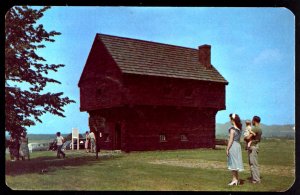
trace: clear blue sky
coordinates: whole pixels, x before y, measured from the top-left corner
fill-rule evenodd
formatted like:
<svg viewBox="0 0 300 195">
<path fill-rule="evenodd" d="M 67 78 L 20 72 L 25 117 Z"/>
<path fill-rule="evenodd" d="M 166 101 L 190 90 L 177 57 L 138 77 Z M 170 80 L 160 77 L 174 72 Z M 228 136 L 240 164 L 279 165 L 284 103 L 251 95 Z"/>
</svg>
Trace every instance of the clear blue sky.
<svg viewBox="0 0 300 195">
<path fill-rule="evenodd" d="M 45 48 L 37 52 L 46 59 L 48 63 L 61 63 L 67 65 L 49 76 L 60 80 L 62 85 L 48 85 L 45 91 L 58 92 L 63 91 L 65 95 L 76 101 L 78 103 L 65 106 L 66 119 L 49 114 L 42 116 L 43 123 L 39 123 L 35 126 L 28 128 L 29 133 L 54 133 L 58 131 L 65 133 L 70 133 L 73 126 L 79 128 L 82 133 L 88 129 L 88 113 L 79 111 L 79 93 L 78 82 L 96 33 L 100 33 L 133 38 L 169 44 L 195 48 L 203 44 L 212 44 L 211 62 L 230 83 L 226 88 L 226 110 L 217 112 L 216 123 L 224 123 L 228 121 L 228 115 L 233 112 L 239 114 L 242 119 L 250 119 L 254 115 L 260 115 L 263 123 L 268 125 L 275 124 L 295 124 L 295 17 L 288 9 L 282 8 L 208 8 L 128 7 L 53 7 L 37 22 L 43 24 L 47 31 L 55 30 L 63 34 L 55 37 L 56 42 L 47 44 Z"/>
</svg>

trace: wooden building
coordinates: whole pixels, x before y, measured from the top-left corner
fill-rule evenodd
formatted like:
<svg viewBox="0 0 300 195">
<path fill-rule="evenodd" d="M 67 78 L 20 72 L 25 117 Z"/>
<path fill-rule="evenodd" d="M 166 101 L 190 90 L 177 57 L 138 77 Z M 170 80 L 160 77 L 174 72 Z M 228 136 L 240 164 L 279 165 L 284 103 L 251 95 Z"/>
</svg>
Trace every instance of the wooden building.
<svg viewBox="0 0 300 195">
<path fill-rule="evenodd" d="M 203 45 L 196 49 L 114 36 L 101 34 L 96 34 L 96 36 L 83 71 L 78 85 L 80 89 L 80 111 L 86 111 L 89 115 L 89 125 L 92 130 L 101 132 L 102 136 L 99 140 L 100 147 L 104 149 L 115 149 L 128 152 L 133 151 L 160 150 L 196 148 L 215 148 L 215 118 L 217 111 L 225 109 L 225 88 L 228 83 L 211 63 L 211 45 Z"/>
</svg>

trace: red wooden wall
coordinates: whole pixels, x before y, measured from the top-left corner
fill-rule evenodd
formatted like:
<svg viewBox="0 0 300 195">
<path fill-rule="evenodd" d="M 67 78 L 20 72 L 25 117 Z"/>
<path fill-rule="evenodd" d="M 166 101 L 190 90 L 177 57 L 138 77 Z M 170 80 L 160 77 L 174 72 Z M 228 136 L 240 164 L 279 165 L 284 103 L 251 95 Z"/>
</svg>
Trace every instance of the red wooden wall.
<svg viewBox="0 0 300 195">
<path fill-rule="evenodd" d="M 102 132 L 103 137 L 101 139 L 101 148 L 106 149 L 120 149 L 124 151 L 162 150 L 190 148 L 214 148 L 215 132 L 215 118 L 216 110 L 209 109 L 201 110 L 193 108 L 158 107 L 148 106 L 140 106 L 138 107 L 125 107 L 112 109 L 108 109 L 89 112 L 90 116 L 90 123 L 95 125 L 97 120 L 101 117 L 106 118 L 105 127 Z M 166 141 L 164 142 L 160 141 L 160 135 L 166 135 Z M 116 127 L 119 123 L 120 130 L 120 134 L 117 136 Z M 186 136 L 188 140 L 181 140 L 182 135 Z M 110 139 L 106 139 L 108 135 Z M 120 137 L 119 140 L 116 136 Z"/>
<path fill-rule="evenodd" d="M 93 45 L 84 69 L 79 83 L 80 91 L 80 110 L 89 112 L 90 118 L 90 128 L 97 127 L 102 130 L 101 147 L 105 149 L 120 149 L 126 151 L 149 150 L 157 150 L 206 147 L 213 148 L 215 137 L 215 118 L 217 111 L 225 109 L 225 83 L 184 79 L 162 77 L 132 74 L 124 74 L 117 65 L 101 42 L 93 43 Z M 105 123 L 103 127 L 99 123 L 101 117 L 105 119 Z M 160 135 L 166 135 L 166 141 L 160 141 Z M 181 135 L 187 136 L 187 140 L 181 140 Z"/>
</svg>

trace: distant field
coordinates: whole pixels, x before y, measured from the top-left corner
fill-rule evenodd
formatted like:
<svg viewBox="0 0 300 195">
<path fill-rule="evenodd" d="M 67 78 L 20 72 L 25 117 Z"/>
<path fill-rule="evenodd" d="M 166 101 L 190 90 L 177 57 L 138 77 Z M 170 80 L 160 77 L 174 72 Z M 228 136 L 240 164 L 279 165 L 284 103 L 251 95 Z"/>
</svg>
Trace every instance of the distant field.
<svg viewBox="0 0 300 195">
<path fill-rule="evenodd" d="M 265 138 L 282 138 L 295 139 L 295 124 L 277 125 L 266 125 L 262 123 L 261 126 L 263 132 L 262 136 Z M 224 124 L 217 123 L 216 126 L 216 135 L 219 136 L 227 136 L 228 134 L 228 130 L 231 126 L 230 122 L 228 122 Z M 245 121 L 242 121 L 243 127 L 244 128 Z"/>
<path fill-rule="evenodd" d="M 41 143 L 46 142 L 46 143 L 51 141 L 55 139 L 56 137 L 56 135 L 54 134 L 29 134 L 28 137 L 29 143 Z M 64 134 L 61 136 L 65 137 L 68 136 Z"/>
<path fill-rule="evenodd" d="M 116 191 L 121 190 L 130 191 L 134 190 L 159 191 L 269 191 L 274 192 L 287 190 L 293 185 L 295 177 L 295 140 L 264 140 L 260 145 L 259 159 L 262 179 L 262 183 L 256 185 L 250 184 L 247 178 L 249 177 L 249 167 L 247 163 L 246 151 L 243 151 L 243 158 L 245 169 L 240 175 L 242 185 L 231 187 L 226 184 L 231 180 L 231 175 L 226 166 L 225 146 L 219 146 L 215 149 L 205 149 L 143 152 L 117 153 L 110 151 L 102 151 L 98 160 L 95 159 L 95 154 L 85 153 L 84 150 L 76 151 L 66 151 L 67 155 L 67 159 L 55 159 L 56 153 L 51 151 L 36 152 L 32 153 L 32 161 L 26 161 L 10 162 L 8 154 L 6 157 L 6 183 L 10 188 L 20 190 L 112 190 Z"/>
</svg>

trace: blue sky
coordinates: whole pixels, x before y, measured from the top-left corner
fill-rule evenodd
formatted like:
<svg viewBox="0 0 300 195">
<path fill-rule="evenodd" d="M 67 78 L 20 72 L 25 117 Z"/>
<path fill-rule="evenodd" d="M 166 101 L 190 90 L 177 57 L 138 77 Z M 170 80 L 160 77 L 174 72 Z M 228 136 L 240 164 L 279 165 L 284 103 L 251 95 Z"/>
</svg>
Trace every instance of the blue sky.
<svg viewBox="0 0 300 195">
<path fill-rule="evenodd" d="M 39 21 L 47 31 L 55 30 L 63 34 L 55 37 L 56 42 L 47 44 L 45 48 L 37 52 L 46 59 L 48 63 L 65 64 L 66 66 L 50 76 L 62 82 L 62 85 L 48 85 L 45 90 L 53 92 L 62 92 L 78 103 L 65 106 L 65 118 L 47 114 L 42 117 L 43 123 L 39 123 L 35 126 L 28 128 L 29 133 L 54 133 L 58 131 L 65 133 L 70 133 L 73 127 L 79 128 L 82 133 L 88 130 L 88 113 L 79 111 L 79 93 L 78 82 L 96 33 L 100 33 L 151 41 L 193 48 L 198 48 L 199 45 L 208 44 L 212 46 L 211 62 L 230 83 L 226 88 L 226 110 L 217 112 L 216 123 L 224 123 L 228 121 L 228 115 L 233 112 L 239 114 L 242 119 L 250 119 L 254 115 L 260 115 L 263 123 L 268 125 L 275 124 L 295 124 L 295 17 L 288 9 L 282 8 L 208 8 L 192 7 L 188 8 L 178 7 L 60 7 L 53 6 Z"/>
</svg>

